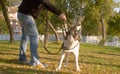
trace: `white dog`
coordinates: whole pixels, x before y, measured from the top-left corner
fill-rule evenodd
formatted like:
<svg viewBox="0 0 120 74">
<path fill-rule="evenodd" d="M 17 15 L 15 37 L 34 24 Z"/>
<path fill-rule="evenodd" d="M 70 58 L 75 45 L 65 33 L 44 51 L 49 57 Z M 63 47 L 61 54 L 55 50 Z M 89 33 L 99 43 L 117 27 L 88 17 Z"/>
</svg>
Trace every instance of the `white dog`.
<svg viewBox="0 0 120 74">
<path fill-rule="evenodd" d="M 62 62 L 63 62 L 65 55 L 66 57 L 66 61 L 65 66 L 67 66 L 68 62 L 68 55 L 69 53 L 73 53 L 75 57 L 76 71 L 80 71 L 78 60 L 79 54 L 79 45 L 80 47 L 79 39 L 80 39 L 77 31 L 76 26 L 74 26 L 70 28 L 66 34 L 66 39 L 65 39 L 63 44 L 62 47 L 62 53 L 60 61 L 58 67 L 57 66 L 56 71 L 60 70 L 62 66 Z"/>
</svg>

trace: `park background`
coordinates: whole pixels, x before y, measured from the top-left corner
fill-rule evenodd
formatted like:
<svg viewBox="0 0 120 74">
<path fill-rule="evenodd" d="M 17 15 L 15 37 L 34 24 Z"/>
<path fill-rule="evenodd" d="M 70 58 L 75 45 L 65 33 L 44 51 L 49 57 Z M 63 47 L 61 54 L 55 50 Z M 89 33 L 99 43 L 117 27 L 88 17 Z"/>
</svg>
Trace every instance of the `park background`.
<svg viewBox="0 0 120 74">
<path fill-rule="evenodd" d="M 79 73 L 82 74 L 119 74 L 120 70 L 120 62 L 119 64 L 120 58 L 120 54 L 119 56 L 120 50 L 120 21 L 120 0 L 69 0 L 51 0 L 51 1 L 55 6 L 64 11 L 67 16 L 68 22 L 70 25 L 79 24 L 80 30 L 81 44 L 80 51 L 79 62 L 82 68 L 82 72 Z M 36 68 L 32 68 L 26 65 L 22 65 L 18 63 L 17 64 L 18 52 L 21 36 L 21 27 L 19 22 L 16 17 L 17 13 L 17 8 L 21 2 L 21 0 L 0 0 L 0 54 L 0 73 L 3 74 L 27 74 L 25 73 L 34 74 L 56 74 L 73 74 L 78 73 L 74 70 L 74 66 L 73 62 L 74 62 L 73 56 L 69 57 L 71 58 L 69 67 L 61 69 L 63 70 L 59 72 L 57 72 L 54 70 L 59 60 L 60 54 L 56 55 L 49 55 L 42 47 L 40 43 L 39 45 L 39 54 L 43 60 L 41 60 L 49 65 L 50 66 L 46 69 Z M 47 11 L 43 11 L 45 12 L 42 12 L 38 19 L 36 19 L 37 27 L 38 25 L 38 30 L 40 34 L 40 38 L 49 49 L 50 51 L 55 52 L 59 49 L 61 44 L 63 40 L 62 33 L 62 26 L 63 22 L 61 22 L 58 18 L 58 17 Z M 26 56 L 30 56 L 30 53 L 28 52 Z M 29 51 L 29 46 L 28 47 L 28 51 Z M 43 18 L 45 19 L 41 19 L 41 17 Z"/>
</svg>

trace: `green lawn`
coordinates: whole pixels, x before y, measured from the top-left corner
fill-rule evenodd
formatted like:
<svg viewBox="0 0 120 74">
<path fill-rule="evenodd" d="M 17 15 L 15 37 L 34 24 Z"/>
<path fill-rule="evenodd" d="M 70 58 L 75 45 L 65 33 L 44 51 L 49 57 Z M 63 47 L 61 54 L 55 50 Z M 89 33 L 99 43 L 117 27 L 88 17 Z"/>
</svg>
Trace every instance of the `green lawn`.
<svg viewBox="0 0 120 74">
<path fill-rule="evenodd" d="M 0 74 L 120 74 L 120 48 L 116 47 L 112 47 L 102 46 L 86 44 L 81 44 L 80 48 L 79 63 L 80 66 L 82 71 L 80 72 L 76 72 L 75 69 L 75 63 L 74 56 L 72 55 L 70 56 L 69 61 L 68 67 L 62 67 L 62 70 L 57 72 L 55 70 L 59 62 L 60 58 L 61 51 L 59 54 L 55 55 L 48 54 L 43 48 L 41 45 L 42 44 L 39 44 L 39 48 L 38 50 L 41 62 L 47 63 L 48 67 L 44 69 L 35 67 L 30 67 L 30 66 L 26 64 L 22 64 L 18 63 L 17 58 L 18 60 L 19 48 L 19 43 L 18 41 L 11 44 L 10 45 L 9 41 L 0 41 Z M 60 49 L 61 43 L 49 43 L 48 45 L 48 49 L 53 52 L 58 52 L 56 51 Z M 29 45 L 28 46 L 27 55 L 28 61 L 30 58 Z M 64 65 L 64 62 L 63 63 Z"/>
</svg>

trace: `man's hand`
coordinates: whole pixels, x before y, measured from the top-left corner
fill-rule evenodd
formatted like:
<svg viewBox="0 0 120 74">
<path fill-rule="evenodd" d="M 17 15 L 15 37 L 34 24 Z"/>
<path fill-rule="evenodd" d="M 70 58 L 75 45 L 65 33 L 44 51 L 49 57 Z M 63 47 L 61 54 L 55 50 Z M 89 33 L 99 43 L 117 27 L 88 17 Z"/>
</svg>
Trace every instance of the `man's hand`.
<svg viewBox="0 0 120 74">
<path fill-rule="evenodd" d="M 58 16 L 61 20 L 66 21 L 66 15 L 63 13 Z"/>
</svg>

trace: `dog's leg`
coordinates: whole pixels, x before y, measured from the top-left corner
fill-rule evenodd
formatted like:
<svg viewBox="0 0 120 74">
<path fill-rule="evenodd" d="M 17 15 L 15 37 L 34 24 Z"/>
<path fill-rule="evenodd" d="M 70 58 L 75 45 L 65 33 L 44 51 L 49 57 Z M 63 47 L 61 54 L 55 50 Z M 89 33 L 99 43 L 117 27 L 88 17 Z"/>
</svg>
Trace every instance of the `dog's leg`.
<svg viewBox="0 0 120 74">
<path fill-rule="evenodd" d="M 69 53 L 66 53 L 66 61 L 64 66 L 65 68 L 68 64 L 69 58 Z"/>
<path fill-rule="evenodd" d="M 57 66 L 56 71 L 60 70 L 62 66 L 62 63 L 64 59 L 65 55 L 65 53 L 62 53 L 60 61 L 58 67 Z"/>
<path fill-rule="evenodd" d="M 78 71 L 80 71 L 78 60 L 79 54 L 75 54 L 74 52 L 75 57 L 76 67 L 77 72 Z"/>
</svg>

